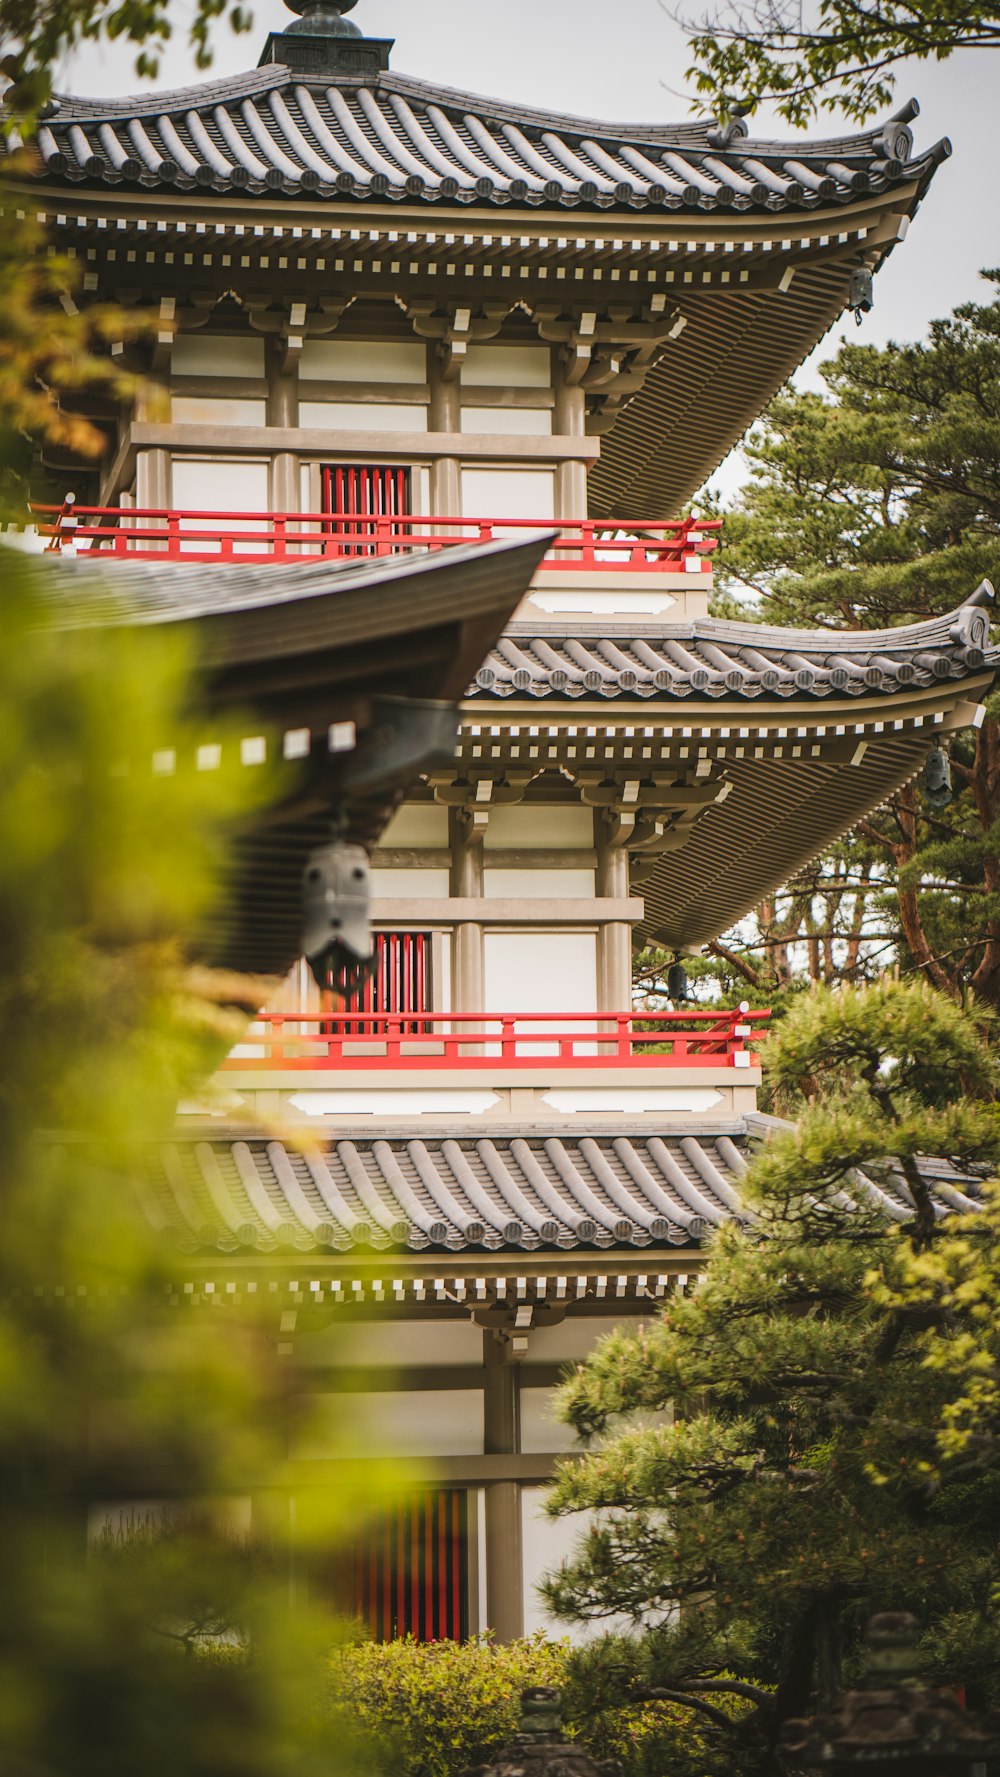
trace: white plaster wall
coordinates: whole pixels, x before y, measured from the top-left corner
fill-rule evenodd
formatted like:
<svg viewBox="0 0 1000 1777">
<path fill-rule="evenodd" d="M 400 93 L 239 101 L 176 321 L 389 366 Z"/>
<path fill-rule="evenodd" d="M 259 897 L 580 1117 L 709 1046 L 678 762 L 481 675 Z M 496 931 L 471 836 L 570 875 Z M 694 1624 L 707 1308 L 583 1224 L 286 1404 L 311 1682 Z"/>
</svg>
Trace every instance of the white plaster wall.
<svg viewBox="0 0 1000 1777">
<path fill-rule="evenodd" d="M 179 335 L 173 342 L 171 354 L 171 370 L 174 375 L 188 375 L 261 377 L 265 375 L 264 338 L 199 333 Z"/>
<path fill-rule="evenodd" d="M 423 384 L 427 381 L 427 365 L 426 348 L 418 342 L 369 342 L 344 339 L 314 339 L 305 341 L 300 358 L 300 376 L 306 384 L 309 379 L 370 383 L 387 382 Z"/>
<path fill-rule="evenodd" d="M 554 472 L 548 469 L 463 468 L 461 476 L 463 514 L 475 518 L 513 518 L 551 520 L 554 514 Z"/>
<path fill-rule="evenodd" d="M 485 1009 L 489 1012 L 594 1012 L 596 1005 L 596 937 L 595 933 L 529 932 L 487 932 L 485 939 Z"/>
<path fill-rule="evenodd" d="M 293 1442 L 292 1459 L 308 1460 L 344 1457 L 390 1456 L 394 1458 L 482 1454 L 484 1446 L 483 1396 L 480 1390 L 400 1391 L 313 1395 L 308 1404 L 312 1421 Z"/>
<path fill-rule="evenodd" d="M 551 384 L 551 356 L 548 348 L 540 345 L 518 345 L 487 343 L 469 346 L 462 371 L 462 383 L 469 386 L 492 387 L 549 388 Z"/>
<path fill-rule="evenodd" d="M 217 457 L 209 459 L 180 457 L 175 455 L 171 464 L 172 506 L 195 513 L 208 512 L 266 513 L 270 508 L 269 489 L 269 466 L 266 461 L 241 458 L 226 459 Z M 237 528 L 243 531 L 265 530 L 267 521 L 251 518 L 239 521 Z M 194 517 L 187 521 L 189 530 L 209 529 L 221 521 Z M 266 553 L 269 545 L 262 540 L 259 552 Z M 253 552 L 257 545 L 243 543 L 243 548 Z M 192 542 L 191 548 L 205 549 L 206 545 Z"/>
<path fill-rule="evenodd" d="M 296 1344 L 297 1361 L 308 1364 L 349 1368 L 367 1366 L 388 1367 L 407 1364 L 427 1367 L 460 1364 L 481 1365 L 483 1357 L 483 1335 L 481 1329 L 470 1322 L 438 1322 L 416 1319 L 403 1319 L 392 1322 L 339 1322 L 316 1333 L 298 1336 Z M 387 1275 L 391 1275 L 391 1260 L 386 1260 Z"/>
<path fill-rule="evenodd" d="M 370 870 L 371 892 L 373 897 L 400 897 L 409 896 L 425 898 L 430 897 L 445 898 L 449 893 L 449 873 L 447 869 L 410 869 L 377 868 Z"/>
<path fill-rule="evenodd" d="M 570 1315 L 553 1326 L 532 1328 L 529 1335 L 528 1363 L 578 1362 L 588 1356 L 601 1337 L 612 1330 L 615 1323 L 609 1319 L 594 1316 L 577 1318 Z M 651 1317 L 657 1313 L 656 1305 L 650 1304 Z"/>
<path fill-rule="evenodd" d="M 559 869 L 506 868 L 500 869 L 487 867 L 484 871 L 484 890 L 486 898 L 516 898 L 563 897 L 578 899 L 592 899 L 595 894 L 595 871 L 575 868 Z"/>
<path fill-rule="evenodd" d="M 573 1556 L 577 1543 L 586 1532 L 593 1518 L 589 1512 L 581 1512 L 558 1518 L 548 1518 L 543 1509 L 545 1488 L 529 1487 L 522 1490 L 522 1548 L 524 1591 L 524 1634 L 529 1635 L 539 1631 L 556 1638 L 567 1637 L 574 1643 L 579 1644 L 607 1631 L 611 1625 L 606 1621 L 591 1625 L 568 1624 L 548 1614 L 538 1594 L 537 1587 L 543 1576 Z"/>
<path fill-rule="evenodd" d="M 551 410 L 513 407 L 495 407 L 465 406 L 461 414 L 461 431 L 466 434 L 493 434 L 531 436 L 547 436 L 552 434 L 552 415 Z"/>
<path fill-rule="evenodd" d="M 448 847 L 448 811 L 445 807 L 429 803 L 410 803 L 402 806 L 395 814 L 379 840 L 379 845 L 383 847 L 443 849 Z"/>
<path fill-rule="evenodd" d="M 422 433 L 427 431 L 427 407 L 421 403 L 408 404 L 385 402 L 363 403 L 332 401 L 314 401 L 306 399 L 299 402 L 299 424 L 304 428 L 320 428 L 329 430 L 332 436 L 343 431 L 394 432 Z"/>
<path fill-rule="evenodd" d="M 266 421 L 266 405 L 263 398 L 214 396 L 197 397 L 173 395 L 171 399 L 171 420 L 176 423 L 265 426 Z"/>
<path fill-rule="evenodd" d="M 557 1419 L 554 1412 L 555 1389 L 522 1387 L 520 1402 L 521 1450 L 525 1454 L 577 1451 L 580 1446 L 574 1430 Z"/>
<path fill-rule="evenodd" d="M 555 806 L 515 804 L 496 808 L 490 815 L 485 840 L 486 849 L 591 849 L 594 843 L 593 816 L 589 809 L 578 804 L 568 804 Z"/>
</svg>

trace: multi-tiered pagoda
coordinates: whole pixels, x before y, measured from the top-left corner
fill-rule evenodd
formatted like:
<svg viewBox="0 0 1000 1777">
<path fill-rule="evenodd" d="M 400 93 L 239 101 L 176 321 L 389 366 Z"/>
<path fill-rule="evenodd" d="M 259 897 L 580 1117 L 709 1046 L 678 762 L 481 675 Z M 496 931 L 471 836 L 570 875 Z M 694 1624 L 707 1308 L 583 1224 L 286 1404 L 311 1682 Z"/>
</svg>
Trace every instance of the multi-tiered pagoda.
<svg viewBox="0 0 1000 1777">
<path fill-rule="evenodd" d="M 251 73 L 186 90 L 106 101 L 62 98 L 41 126 L 23 201 L 83 268 L 82 297 L 156 308 L 158 338 L 135 360 L 163 389 L 126 412 L 96 411 L 109 437 L 100 473 L 74 475 L 75 508 L 51 517 L 77 590 L 92 559 L 147 612 L 156 599 L 210 631 L 218 611 L 279 702 L 259 705 L 306 754 L 329 739 L 331 660 L 302 641 L 303 588 L 320 589 L 334 639 L 338 592 L 402 605 L 415 562 L 468 564 L 467 624 L 452 569 L 439 609 L 452 666 L 469 664 L 457 751 L 431 762 L 372 850 L 377 964 L 368 986 L 334 1008 L 300 967 L 223 1071 L 237 1125 L 189 1106 L 147 1180 L 150 1211 L 189 1242 L 189 1286 L 177 1309 L 269 1291 L 279 1340 L 331 1412 L 362 1361 L 372 1440 L 434 1459 L 435 1485 L 375 1529 L 358 1556 L 355 1598 L 378 1634 L 460 1635 L 487 1624 L 506 1637 L 542 1620 L 532 1585 L 562 1536 L 539 1517 L 540 1490 L 566 1437 L 548 1415 L 552 1386 L 613 1319 L 643 1315 L 697 1274 L 710 1228 L 741 1212 L 737 1184 L 755 1133 L 755 1018 L 711 1012 L 632 1016 L 631 951 L 649 939 L 685 953 L 718 934 L 919 769 L 936 740 L 977 720 L 997 659 L 980 602 L 918 626 L 865 634 L 785 631 L 708 617 L 717 530 L 677 514 L 844 307 L 869 305 L 873 275 L 904 236 L 947 144 L 915 152 L 910 107 L 872 131 L 814 143 L 753 140 L 744 121 L 642 127 L 564 117 L 437 87 L 389 68 L 390 43 L 361 35 L 342 0 L 303 0 Z M 298 888 L 262 845 L 253 920 L 219 952 L 245 966 L 291 961 Z M 477 549 L 521 536 L 545 558 L 502 640 L 476 574 Z M 392 658 L 401 695 L 450 695 L 426 577 L 418 635 Z M 321 1439 L 288 1454 L 288 1493 L 329 1485 L 345 1457 Z M 323 818 L 322 776 L 291 847 L 303 855 Z M 276 1111 L 308 1131 L 302 1147 L 261 1133 Z"/>
</svg>

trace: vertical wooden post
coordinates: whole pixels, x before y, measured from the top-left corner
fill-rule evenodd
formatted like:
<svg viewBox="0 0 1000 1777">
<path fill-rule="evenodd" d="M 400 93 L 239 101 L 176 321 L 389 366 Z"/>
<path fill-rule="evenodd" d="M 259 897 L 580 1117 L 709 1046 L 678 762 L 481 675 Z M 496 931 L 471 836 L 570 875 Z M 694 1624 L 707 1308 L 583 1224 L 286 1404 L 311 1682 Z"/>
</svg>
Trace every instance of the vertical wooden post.
<svg viewBox="0 0 1000 1777">
<path fill-rule="evenodd" d="M 624 1014 L 631 1010 L 631 928 L 626 922 L 609 921 L 599 927 L 597 965 L 599 1010 Z M 604 831 L 600 811 L 595 811 L 594 819 L 597 860 L 596 891 L 598 897 L 627 898 L 629 891 L 629 863 L 627 846 L 609 844 Z"/>
<path fill-rule="evenodd" d="M 472 921 L 456 922 L 453 934 L 452 972 L 452 1011 L 477 1013 L 484 1010 L 484 931 L 481 923 Z M 452 808 L 449 812 L 449 840 L 451 856 L 450 893 L 455 897 L 480 899 L 484 892 L 483 840 L 481 833 L 474 833 L 459 811 Z"/>
<path fill-rule="evenodd" d="M 275 427 L 297 427 L 299 423 L 299 383 L 297 362 L 287 372 L 281 368 L 282 341 L 269 338 L 267 342 L 266 370 L 268 387 L 266 409 L 266 424 Z M 301 510 L 300 459 L 295 452 L 275 452 L 271 467 L 270 502 L 272 510 L 279 512 L 297 512 Z"/>
<path fill-rule="evenodd" d="M 524 1632 L 524 1597 L 521 1504 L 521 1487 L 515 1480 L 489 1483 L 485 1488 L 487 1621 L 500 1643 L 518 1639 Z M 519 1366 L 502 1362 L 502 1347 L 492 1330 L 484 1331 L 484 1453 L 490 1455 L 517 1454 L 520 1446 L 520 1399 Z"/>
<path fill-rule="evenodd" d="M 428 379 L 430 391 L 428 426 L 432 433 L 459 433 L 461 428 L 461 393 L 459 380 L 444 381 L 443 366 L 432 341 L 427 348 Z M 430 505 L 432 514 L 455 518 L 462 513 L 460 463 L 457 457 L 437 455 L 430 467 Z"/>
<path fill-rule="evenodd" d="M 585 395 L 582 387 L 566 383 L 559 350 L 558 346 L 552 350 L 552 377 L 555 400 L 553 420 L 555 433 L 560 436 L 584 437 L 586 429 Z M 588 516 L 587 472 L 584 462 L 576 458 L 559 461 L 556 471 L 556 518 L 563 521 L 580 521 Z"/>
</svg>

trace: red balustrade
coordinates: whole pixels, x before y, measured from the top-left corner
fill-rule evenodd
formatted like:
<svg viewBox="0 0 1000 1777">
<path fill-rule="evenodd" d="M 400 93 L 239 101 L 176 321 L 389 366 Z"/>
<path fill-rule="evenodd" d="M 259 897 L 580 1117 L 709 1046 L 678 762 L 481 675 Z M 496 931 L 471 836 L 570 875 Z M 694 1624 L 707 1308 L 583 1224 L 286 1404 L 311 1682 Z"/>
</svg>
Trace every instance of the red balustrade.
<svg viewBox="0 0 1000 1777">
<path fill-rule="evenodd" d="M 538 1071 L 540 1063 L 575 1069 L 639 1068 L 649 1070 L 689 1067 L 717 1069 L 747 1067 L 754 1061 L 748 1043 L 765 1035 L 759 1028 L 771 1015 L 743 1004 L 736 1009 L 584 1014 L 554 1013 L 486 1014 L 430 1013 L 261 1013 L 223 1066 L 236 1069 L 363 1071 L 390 1068 L 418 1071 L 468 1070 L 496 1066 Z"/>
<path fill-rule="evenodd" d="M 355 561 L 493 540 L 547 528 L 542 520 L 317 512 L 289 513 L 80 506 L 70 495 L 61 507 L 34 504 L 30 509 L 49 551 L 97 554 L 103 559 L 163 559 L 194 562 L 251 562 L 266 558 L 292 562 L 327 559 Z M 722 521 L 686 519 L 616 523 L 593 520 L 559 523 L 559 533 L 541 566 L 546 571 L 584 570 L 599 572 L 709 572 Z"/>
</svg>

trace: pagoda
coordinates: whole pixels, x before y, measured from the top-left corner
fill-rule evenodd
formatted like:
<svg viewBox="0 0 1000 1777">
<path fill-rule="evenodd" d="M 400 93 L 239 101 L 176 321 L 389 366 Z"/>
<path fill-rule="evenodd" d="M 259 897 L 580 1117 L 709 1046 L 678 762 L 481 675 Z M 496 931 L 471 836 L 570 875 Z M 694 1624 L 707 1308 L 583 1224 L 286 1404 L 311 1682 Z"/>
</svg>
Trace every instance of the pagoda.
<svg viewBox="0 0 1000 1777">
<path fill-rule="evenodd" d="M 338 587 L 404 598 L 413 561 L 454 563 L 439 623 L 456 622 L 455 570 L 468 573 L 469 624 L 447 654 L 467 671 L 456 751 L 432 758 L 382 831 L 370 828 L 375 968 L 365 986 L 334 1003 L 300 962 L 221 1071 L 229 1106 L 186 1106 L 144 1184 L 152 1214 L 187 1241 L 189 1282 L 177 1313 L 267 1293 L 277 1340 L 333 1421 L 346 1388 L 370 1414 L 367 1445 L 430 1460 L 435 1483 L 361 1539 L 353 1597 L 377 1636 L 515 1635 L 544 1622 L 533 1588 L 566 1533 L 540 1516 L 541 1489 L 567 1439 L 549 1411 L 558 1376 L 616 1319 L 651 1316 L 670 1291 L 694 1286 L 712 1226 L 742 1213 L 737 1181 L 763 1125 L 756 1112 L 758 1013 L 632 1011 L 631 952 L 651 940 L 683 956 L 716 936 L 920 769 L 932 745 L 979 719 L 997 664 L 982 589 L 949 616 L 880 633 L 794 632 L 708 616 L 718 526 L 678 515 L 709 474 L 844 309 L 870 307 L 877 270 L 901 241 L 949 144 L 914 149 L 915 103 L 873 130 L 810 143 L 753 139 L 745 119 L 644 126 L 561 116 L 443 88 L 394 71 L 388 41 L 363 35 L 346 0 L 302 0 L 247 75 L 113 101 L 60 97 L 40 126 L 18 197 L 83 269 L 81 300 L 155 309 L 156 339 L 119 353 L 161 385 L 127 409 L 91 407 L 109 442 L 98 471 L 63 461 L 42 466 L 76 497 L 39 518 L 77 589 L 90 564 L 121 576 L 136 609 L 182 597 L 202 611 L 267 610 L 255 656 L 283 684 L 279 721 L 316 739 L 330 724 L 320 656 L 300 681 L 278 670 L 299 619 L 296 587 L 323 587 L 335 630 Z M 259 895 L 238 949 L 219 952 L 245 968 L 292 961 L 298 888 L 286 868 Z M 499 561 L 517 540 L 542 563 L 500 640 L 475 580 L 478 550 Z M 419 642 L 394 654 L 394 687 L 405 696 L 446 695 L 432 584 L 425 578 Z M 288 1453 L 288 1495 L 332 1484 L 347 1455 L 320 1435 Z M 278 1114 L 305 1132 L 296 1143 L 266 1135 Z M 903 1186 L 886 1212 L 907 1216 Z"/>
</svg>

